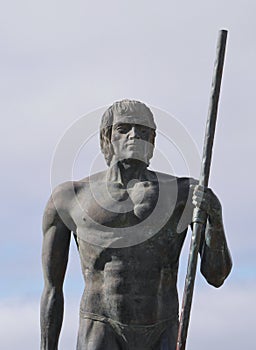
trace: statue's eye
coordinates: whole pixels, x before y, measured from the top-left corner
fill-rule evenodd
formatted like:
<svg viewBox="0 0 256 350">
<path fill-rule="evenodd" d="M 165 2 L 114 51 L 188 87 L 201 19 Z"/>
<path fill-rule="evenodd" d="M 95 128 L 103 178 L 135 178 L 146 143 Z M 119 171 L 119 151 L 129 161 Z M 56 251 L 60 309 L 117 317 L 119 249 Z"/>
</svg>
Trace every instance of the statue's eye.
<svg viewBox="0 0 256 350">
<path fill-rule="evenodd" d="M 149 129 L 147 127 L 143 126 L 139 126 L 139 130 L 140 134 L 143 134 L 144 135 L 148 133 Z"/>
<path fill-rule="evenodd" d="M 130 128 L 129 124 L 120 124 L 115 127 L 115 128 L 118 132 L 123 133 L 124 133 L 128 132 Z"/>
</svg>

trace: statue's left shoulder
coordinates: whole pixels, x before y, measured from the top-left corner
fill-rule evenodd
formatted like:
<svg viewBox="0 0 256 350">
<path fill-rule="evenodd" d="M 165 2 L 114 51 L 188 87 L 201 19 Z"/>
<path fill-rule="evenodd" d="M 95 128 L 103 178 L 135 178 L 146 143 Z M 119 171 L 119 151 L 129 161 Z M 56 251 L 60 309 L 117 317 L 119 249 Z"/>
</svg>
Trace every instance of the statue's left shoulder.
<svg viewBox="0 0 256 350">
<path fill-rule="evenodd" d="M 157 179 L 158 182 L 165 183 L 172 183 L 176 181 L 177 181 L 177 177 L 170 174 L 161 172 L 153 171 L 149 171 L 153 180 L 153 178 Z"/>
<path fill-rule="evenodd" d="M 159 182 L 164 183 L 172 184 L 176 183 L 179 188 L 184 189 L 189 188 L 190 185 L 197 185 L 199 181 L 191 177 L 180 177 L 172 175 L 167 173 L 157 172 L 153 172 L 157 178 Z"/>
</svg>

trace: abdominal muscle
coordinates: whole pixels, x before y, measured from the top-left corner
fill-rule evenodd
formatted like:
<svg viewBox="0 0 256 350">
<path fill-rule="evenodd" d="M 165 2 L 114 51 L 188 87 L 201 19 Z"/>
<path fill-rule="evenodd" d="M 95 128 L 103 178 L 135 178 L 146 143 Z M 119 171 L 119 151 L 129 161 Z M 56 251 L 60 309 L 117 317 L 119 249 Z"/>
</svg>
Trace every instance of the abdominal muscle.
<svg viewBox="0 0 256 350">
<path fill-rule="evenodd" d="M 169 267 L 163 267 L 159 269 L 152 259 L 151 265 L 148 261 L 144 262 L 131 262 L 121 259 L 118 253 L 119 257 L 115 256 L 98 268 L 97 264 L 93 267 L 83 266 L 83 259 L 81 258 L 85 281 L 85 288 L 81 302 L 81 311 L 87 313 L 104 316 L 125 324 L 135 324 L 148 325 L 153 324 L 165 319 L 176 318 L 178 314 L 178 299 L 176 287 L 176 273 Z"/>
</svg>

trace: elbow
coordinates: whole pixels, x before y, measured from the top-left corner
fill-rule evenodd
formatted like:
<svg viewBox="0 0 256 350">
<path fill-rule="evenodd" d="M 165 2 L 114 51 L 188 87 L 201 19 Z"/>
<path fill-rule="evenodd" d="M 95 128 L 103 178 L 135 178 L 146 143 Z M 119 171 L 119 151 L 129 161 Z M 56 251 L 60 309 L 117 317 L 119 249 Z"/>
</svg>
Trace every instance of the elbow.
<svg viewBox="0 0 256 350">
<path fill-rule="evenodd" d="M 214 270 L 212 266 L 210 270 L 209 270 L 205 268 L 201 265 L 201 272 L 209 284 L 216 288 L 217 288 L 221 287 L 224 283 L 224 282 L 230 273 L 230 272 L 232 268 L 232 264 L 230 260 L 230 264 L 226 264 L 225 268 L 218 266 L 217 265 L 215 269 Z"/>
<path fill-rule="evenodd" d="M 49 299 L 63 298 L 63 290 L 61 286 L 54 286 L 48 283 L 46 283 L 44 287 L 43 294 L 43 296 Z"/>
<path fill-rule="evenodd" d="M 222 251 L 220 256 L 216 256 L 216 251 L 214 256 L 207 254 L 209 255 L 203 255 L 201 262 L 201 272 L 209 284 L 216 288 L 217 288 L 221 287 L 224 283 L 224 282 L 230 273 L 232 268 L 232 260 L 230 256 L 229 252 L 223 255 Z"/>
<path fill-rule="evenodd" d="M 212 276 L 209 278 L 205 277 L 208 283 L 213 286 L 213 287 L 218 288 L 222 286 L 225 280 L 225 276 L 224 278 L 215 278 L 217 277 L 212 278 Z"/>
</svg>

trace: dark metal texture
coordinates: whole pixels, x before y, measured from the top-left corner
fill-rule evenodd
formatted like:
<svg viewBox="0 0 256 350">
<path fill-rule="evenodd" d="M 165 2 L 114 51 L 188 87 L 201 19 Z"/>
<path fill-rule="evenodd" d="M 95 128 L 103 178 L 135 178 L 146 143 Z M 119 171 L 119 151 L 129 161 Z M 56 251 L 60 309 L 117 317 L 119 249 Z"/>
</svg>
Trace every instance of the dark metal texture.
<svg viewBox="0 0 256 350">
<path fill-rule="evenodd" d="M 199 184 L 207 188 L 209 178 L 212 153 L 212 149 L 214 137 L 217 115 L 221 83 L 224 62 L 227 34 L 227 30 L 221 30 L 218 37 L 216 59 L 214 66 L 212 85 L 210 97 L 210 101 L 207 121 L 205 135 L 200 177 Z M 197 261 L 202 231 L 206 220 L 206 217 L 202 211 L 195 207 L 193 218 L 194 216 L 194 221 L 190 247 L 187 272 L 183 296 L 180 320 L 176 350 L 184 350 L 186 346 L 186 342 L 189 323 L 192 300 L 196 273 Z"/>
</svg>

